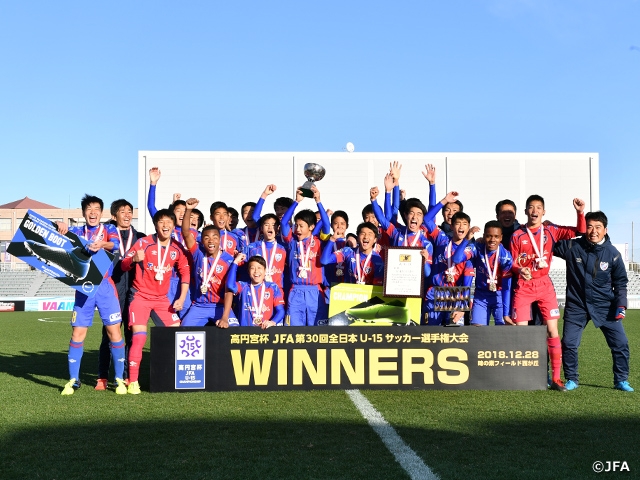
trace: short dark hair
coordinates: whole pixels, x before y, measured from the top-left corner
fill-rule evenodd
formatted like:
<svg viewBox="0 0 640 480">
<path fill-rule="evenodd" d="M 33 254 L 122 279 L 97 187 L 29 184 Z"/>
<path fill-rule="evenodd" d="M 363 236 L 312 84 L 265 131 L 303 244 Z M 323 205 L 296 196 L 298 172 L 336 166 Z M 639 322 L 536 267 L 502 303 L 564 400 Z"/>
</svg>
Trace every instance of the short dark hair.
<svg viewBox="0 0 640 480">
<path fill-rule="evenodd" d="M 126 200 L 124 199 L 119 199 L 112 202 L 110 208 L 110 212 L 112 216 L 116 215 L 120 208 L 127 206 L 133 211 L 134 209 L 132 204 Z"/>
<path fill-rule="evenodd" d="M 362 210 L 362 215 L 363 221 L 367 215 L 375 213 L 374 212 L 373 207 L 371 204 L 367 204 Z"/>
<path fill-rule="evenodd" d="M 499 201 L 496 205 L 495 210 L 497 216 L 500 212 L 503 206 L 508 205 L 512 206 L 513 207 L 515 212 L 517 212 L 517 208 L 515 203 L 511 200 L 507 199 Z"/>
<path fill-rule="evenodd" d="M 201 238 L 206 234 L 204 233 L 210 230 L 215 230 L 220 236 L 220 230 L 216 225 L 210 224 L 204 227 L 201 233 Z"/>
<path fill-rule="evenodd" d="M 458 211 L 452 216 L 451 221 L 451 225 L 452 225 L 458 220 L 466 220 L 469 224 L 471 223 L 470 216 L 462 211 Z"/>
<path fill-rule="evenodd" d="M 90 194 L 85 194 L 81 200 L 81 207 L 83 214 L 85 210 L 91 203 L 98 203 L 100 206 L 100 210 L 104 210 L 104 205 L 103 200 L 96 196 L 88 195 Z"/>
<path fill-rule="evenodd" d="M 220 201 L 216 201 L 211 204 L 210 209 L 210 215 L 213 215 L 215 211 L 221 208 L 225 210 L 228 214 L 228 207 L 225 202 Z"/>
<path fill-rule="evenodd" d="M 404 207 L 404 211 L 405 215 L 408 214 L 409 210 L 412 208 L 418 208 L 422 211 L 423 215 L 425 215 L 427 211 L 426 207 L 425 206 L 419 199 L 415 198 L 412 198 L 407 200 L 405 205 Z"/>
<path fill-rule="evenodd" d="M 153 218 L 153 222 L 154 226 L 156 226 L 160 219 L 166 217 L 170 218 L 173 222 L 175 227 L 176 223 L 176 217 L 173 211 L 168 209 L 160 209 L 154 214 Z"/>
<path fill-rule="evenodd" d="M 300 211 L 295 215 L 294 220 L 295 221 L 301 220 L 305 222 L 309 227 L 314 226 L 317 224 L 316 216 L 314 212 L 309 209 L 305 209 Z"/>
<path fill-rule="evenodd" d="M 608 222 L 607 216 L 601 211 L 595 211 L 593 212 L 588 212 L 585 216 L 585 218 L 586 222 L 593 221 L 601 222 L 606 229 Z"/>
<path fill-rule="evenodd" d="M 462 212 L 464 208 L 462 203 L 460 200 L 456 199 L 455 201 L 451 202 L 446 202 L 448 203 L 444 205 L 443 209 L 450 203 L 452 203 L 458 205 L 460 213 L 461 212 Z"/>
<path fill-rule="evenodd" d="M 245 202 L 241 207 L 241 212 L 246 208 L 244 207 L 249 207 L 254 208 L 257 206 L 256 202 Z"/>
<path fill-rule="evenodd" d="M 287 197 L 280 197 L 275 200 L 274 205 L 274 209 L 278 207 L 282 207 L 288 209 L 294 202 L 295 201 L 291 198 Z"/>
<path fill-rule="evenodd" d="M 377 238 L 378 234 L 378 229 L 373 223 L 369 222 L 364 222 L 360 224 L 359 224 L 357 228 L 356 235 L 360 234 L 362 229 L 366 228 L 372 230 L 372 231 Z"/>
<path fill-rule="evenodd" d="M 529 204 L 534 201 L 538 201 L 542 203 L 542 204 L 544 208 L 545 204 L 543 197 L 539 195 L 535 194 L 529 196 L 526 201 L 526 205 L 525 208 L 528 208 Z"/>
<path fill-rule="evenodd" d="M 228 207 L 227 210 L 229 214 L 230 215 L 234 216 L 239 217 L 239 213 L 236 209 L 232 207 Z"/>
<path fill-rule="evenodd" d="M 186 201 L 178 199 L 179 200 L 174 201 L 169 207 L 170 210 L 174 211 L 177 206 L 184 206 L 186 210 Z"/>
<path fill-rule="evenodd" d="M 247 260 L 247 265 L 252 262 L 257 263 L 264 267 L 266 270 L 267 266 L 265 259 L 261 256 L 257 255 L 254 255 Z"/>
<path fill-rule="evenodd" d="M 269 213 L 262 216 L 259 221 L 259 228 L 262 228 L 263 224 L 268 220 L 274 220 L 277 229 L 280 225 L 280 221 L 276 214 L 270 213 Z"/>
<path fill-rule="evenodd" d="M 490 220 L 492 221 L 488 221 L 485 225 L 484 228 L 485 232 L 487 229 L 494 228 L 500 229 L 501 233 L 502 231 L 502 227 L 499 221 L 495 220 Z"/>
<path fill-rule="evenodd" d="M 343 218 L 348 226 L 349 222 L 348 214 L 344 211 L 340 210 L 337 210 L 332 214 L 331 219 L 331 224 L 337 218 Z"/>
<path fill-rule="evenodd" d="M 199 229 L 203 226 L 204 222 L 204 216 L 203 212 L 198 209 L 193 209 L 192 212 L 198 216 L 198 220 L 197 227 Z"/>
</svg>

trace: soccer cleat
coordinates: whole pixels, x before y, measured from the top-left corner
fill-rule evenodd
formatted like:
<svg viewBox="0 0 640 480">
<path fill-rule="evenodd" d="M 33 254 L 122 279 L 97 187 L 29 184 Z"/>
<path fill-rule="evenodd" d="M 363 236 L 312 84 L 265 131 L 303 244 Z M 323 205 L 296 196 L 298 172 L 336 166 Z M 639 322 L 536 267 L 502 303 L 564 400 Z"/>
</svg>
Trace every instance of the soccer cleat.
<svg viewBox="0 0 640 480">
<path fill-rule="evenodd" d="M 102 391 L 107 389 L 108 384 L 108 380 L 104 378 L 99 378 L 95 387 L 95 390 Z"/>
<path fill-rule="evenodd" d="M 134 382 L 131 382 L 128 387 L 127 392 L 130 394 L 136 395 L 141 393 L 141 392 L 138 380 Z"/>
<path fill-rule="evenodd" d="M 75 391 L 81 387 L 81 383 L 74 378 L 72 378 L 64 387 L 61 393 L 61 395 L 73 395 Z"/>
<path fill-rule="evenodd" d="M 614 387 L 615 389 L 627 392 L 633 392 L 634 390 L 630 385 L 628 381 L 623 381 L 615 383 Z"/>
<path fill-rule="evenodd" d="M 565 383 L 565 387 L 567 391 L 571 391 L 577 389 L 579 386 L 578 382 L 573 380 L 569 380 Z"/>
<path fill-rule="evenodd" d="M 125 381 L 119 378 L 115 378 L 116 386 L 115 393 L 120 395 L 128 393 L 127 386 L 125 385 Z"/>
<path fill-rule="evenodd" d="M 550 388 L 551 390 L 560 391 L 567 391 L 567 389 L 560 379 L 553 379 Z"/>
<path fill-rule="evenodd" d="M 86 277 L 91 266 L 90 257 L 82 247 L 77 247 L 70 251 L 68 251 L 62 248 L 54 247 L 31 240 L 24 241 L 24 247 L 40 261 L 61 270 L 68 277 L 75 281 L 79 281 Z"/>
</svg>

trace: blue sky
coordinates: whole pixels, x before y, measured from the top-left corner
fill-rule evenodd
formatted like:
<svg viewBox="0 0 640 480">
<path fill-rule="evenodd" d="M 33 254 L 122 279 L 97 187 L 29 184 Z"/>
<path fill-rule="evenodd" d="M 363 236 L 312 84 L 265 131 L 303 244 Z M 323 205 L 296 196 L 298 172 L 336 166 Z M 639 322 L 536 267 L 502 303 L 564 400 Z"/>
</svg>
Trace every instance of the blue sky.
<svg viewBox="0 0 640 480">
<path fill-rule="evenodd" d="M 0 204 L 27 196 L 59 206 L 76 205 L 87 190 L 109 201 L 120 196 L 136 200 L 137 150 L 264 150 L 339 151 L 348 140 L 360 151 L 592 151 L 600 153 L 601 207 L 609 216 L 613 242 L 631 242 L 631 221 L 636 225 L 636 239 L 640 239 L 640 38 L 640 2 L 636 0 L 476 0 L 383 2 L 379 1 L 167 2 L 0 2 L 0 158 L 3 174 Z M 25 181 L 5 181 L 18 176 Z"/>
</svg>

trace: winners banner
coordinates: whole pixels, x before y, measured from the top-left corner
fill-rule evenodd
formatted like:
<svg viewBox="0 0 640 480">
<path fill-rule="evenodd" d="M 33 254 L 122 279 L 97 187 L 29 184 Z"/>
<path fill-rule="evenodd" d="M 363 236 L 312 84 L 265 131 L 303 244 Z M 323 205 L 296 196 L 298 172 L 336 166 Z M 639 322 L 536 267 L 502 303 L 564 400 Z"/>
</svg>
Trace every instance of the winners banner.
<svg viewBox="0 0 640 480">
<path fill-rule="evenodd" d="M 7 250 L 11 254 L 19 258 L 33 267 L 90 297 L 94 295 L 113 261 L 113 255 L 102 250 L 90 255 L 84 247 L 90 242 L 70 232 L 65 235 L 59 233 L 54 223 L 33 211 L 29 210 L 22 221 Z"/>
<path fill-rule="evenodd" d="M 491 327 L 329 327 L 275 327 L 265 330 L 248 327 L 221 329 L 214 327 L 151 328 L 151 392 L 198 391 L 349 389 L 358 389 L 543 390 L 547 388 L 547 351 L 545 327 L 516 328 L 507 326 Z"/>
</svg>

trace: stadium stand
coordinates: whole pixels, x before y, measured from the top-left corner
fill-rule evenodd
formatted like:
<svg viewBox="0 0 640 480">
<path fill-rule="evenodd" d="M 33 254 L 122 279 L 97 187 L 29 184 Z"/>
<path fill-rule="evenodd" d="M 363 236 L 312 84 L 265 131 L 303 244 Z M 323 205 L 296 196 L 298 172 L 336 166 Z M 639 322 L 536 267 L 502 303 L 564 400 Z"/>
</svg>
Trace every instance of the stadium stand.
<svg viewBox="0 0 640 480">
<path fill-rule="evenodd" d="M 17 298 L 18 297 L 28 297 L 73 296 L 75 291 L 70 287 L 44 274 L 34 270 L 28 270 L 26 271 L 4 271 L 0 272 L 0 298 L 7 297 Z"/>
</svg>

